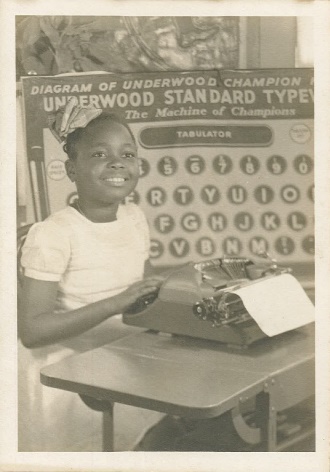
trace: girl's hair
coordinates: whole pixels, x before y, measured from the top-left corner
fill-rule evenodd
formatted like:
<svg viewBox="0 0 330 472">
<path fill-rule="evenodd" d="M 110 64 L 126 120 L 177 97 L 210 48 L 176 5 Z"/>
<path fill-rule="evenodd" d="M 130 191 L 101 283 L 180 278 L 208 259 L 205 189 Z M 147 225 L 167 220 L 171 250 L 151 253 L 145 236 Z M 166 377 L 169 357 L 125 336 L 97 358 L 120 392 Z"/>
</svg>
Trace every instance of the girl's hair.
<svg viewBox="0 0 330 472">
<path fill-rule="evenodd" d="M 110 121 L 111 122 L 120 124 L 124 126 L 129 132 L 131 136 L 134 143 L 136 144 L 135 138 L 128 124 L 122 119 L 118 116 L 112 113 L 106 112 L 102 112 L 99 116 L 94 119 L 84 128 L 78 128 L 74 131 L 68 135 L 65 143 L 63 149 L 67 154 L 69 159 L 76 159 L 77 155 L 76 150 L 76 145 L 83 136 L 87 129 L 92 125 L 106 121 Z"/>
</svg>

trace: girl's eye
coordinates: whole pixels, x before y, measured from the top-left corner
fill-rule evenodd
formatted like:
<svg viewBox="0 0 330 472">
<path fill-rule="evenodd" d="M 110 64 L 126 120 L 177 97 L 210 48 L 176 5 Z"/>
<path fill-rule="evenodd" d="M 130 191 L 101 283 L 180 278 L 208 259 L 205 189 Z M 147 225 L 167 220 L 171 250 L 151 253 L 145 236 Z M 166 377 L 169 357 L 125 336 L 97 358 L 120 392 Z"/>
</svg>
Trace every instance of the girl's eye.
<svg viewBox="0 0 330 472">
<path fill-rule="evenodd" d="M 107 157 L 106 153 L 101 151 L 93 153 L 92 157 L 95 157 L 103 159 Z"/>
<path fill-rule="evenodd" d="M 128 159 L 132 159 L 136 157 L 135 154 L 136 153 L 130 152 L 126 152 L 125 154 L 124 152 L 124 157 Z"/>
</svg>

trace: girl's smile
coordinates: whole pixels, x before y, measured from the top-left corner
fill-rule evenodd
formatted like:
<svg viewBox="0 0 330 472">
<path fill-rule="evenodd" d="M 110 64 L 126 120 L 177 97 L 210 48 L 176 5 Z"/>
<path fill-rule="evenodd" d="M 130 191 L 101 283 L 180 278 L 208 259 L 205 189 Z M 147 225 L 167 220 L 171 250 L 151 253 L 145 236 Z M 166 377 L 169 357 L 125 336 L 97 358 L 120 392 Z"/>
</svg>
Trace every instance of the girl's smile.
<svg viewBox="0 0 330 472">
<path fill-rule="evenodd" d="M 119 187 L 125 184 L 125 182 L 129 179 L 127 179 L 123 177 L 114 177 L 112 178 L 105 178 L 101 180 L 103 180 L 111 185 L 118 187 L 119 185 Z"/>
<path fill-rule="evenodd" d="M 122 187 L 126 185 L 126 183 L 130 181 L 130 176 L 125 173 L 127 172 L 124 172 L 119 169 L 113 172 L 113 170 L 110 174 L 107 170 L 106 175 L 102 176 L 101 175 L 101 180 L 107 185 L 117 187 Z"/>
</svg>

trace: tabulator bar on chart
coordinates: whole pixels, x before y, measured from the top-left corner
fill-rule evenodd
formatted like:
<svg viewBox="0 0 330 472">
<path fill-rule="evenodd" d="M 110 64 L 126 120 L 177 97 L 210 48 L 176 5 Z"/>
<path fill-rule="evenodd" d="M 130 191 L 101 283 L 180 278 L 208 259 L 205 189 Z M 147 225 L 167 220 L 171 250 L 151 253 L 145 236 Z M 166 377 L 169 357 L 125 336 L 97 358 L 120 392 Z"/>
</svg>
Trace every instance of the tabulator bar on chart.
<svg viewBox="0 0 330 472">
<path fill-rule="evenodd" d="M 270 126 L 260 125 L 229 125 L 225 126 L 221 125 L 177 125 L 175 126 L 161 126 L 149 127 L 142 129 L 139 135 L 139 140 L 141 145 L 146 148 L 176 147 L 189 146 L 249 146 L 254 147 L 261 146 L 269 146 L 273 140 L 273 134 Z"/>
</svg>

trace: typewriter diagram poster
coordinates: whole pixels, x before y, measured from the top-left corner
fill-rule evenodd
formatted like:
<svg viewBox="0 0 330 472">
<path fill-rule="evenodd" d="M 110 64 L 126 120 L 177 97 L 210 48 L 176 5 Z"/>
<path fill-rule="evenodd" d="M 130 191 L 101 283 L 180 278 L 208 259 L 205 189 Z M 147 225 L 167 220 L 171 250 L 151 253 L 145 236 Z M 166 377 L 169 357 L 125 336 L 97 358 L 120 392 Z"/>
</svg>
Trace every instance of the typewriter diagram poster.
<svg viewBox="0 0 330 472">
<path fill-rule="evenodd" d="M 23 77 L 23 87 L 29 167 L 34 213 L 30 219 L 42 220 L 49 214 L 62 208 L 76 198 L 75 188 L 66 176 L 64 164 L 66 155 L 47 127 L 47 116 L 66 103 L 70 96 L 76 96 L 82 106 L 91 105 L 113 111 L 128 121 L 137 139 L 140 168 L 140 181 L 136 190 L 128 199 L 140 205 L 148 219 L 152 238 L 151 255 L 154 265 L 163 266 L 216 257 L 241 255 L 252 257 L 262 252 L 268 252 L 279 261 L 288 262 L 302 261 L 312 262 L 314 254 L 313 208 L 314 204 L 313 153 L 313 128 L 314 90 L 312 69 L 278 69 L 274 70 L 227 70 L 195 72 L 166 72 L 123 74 L 119 75 L 102 73 L 48 77 Z"/>
</svg>

